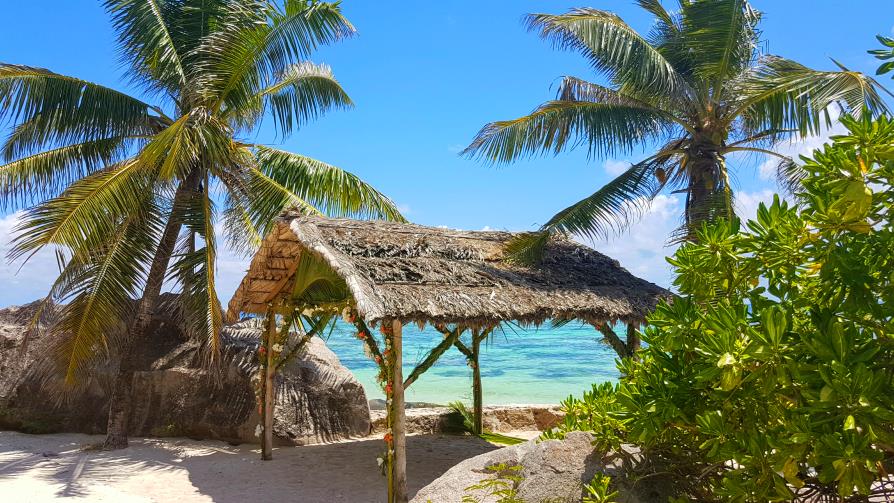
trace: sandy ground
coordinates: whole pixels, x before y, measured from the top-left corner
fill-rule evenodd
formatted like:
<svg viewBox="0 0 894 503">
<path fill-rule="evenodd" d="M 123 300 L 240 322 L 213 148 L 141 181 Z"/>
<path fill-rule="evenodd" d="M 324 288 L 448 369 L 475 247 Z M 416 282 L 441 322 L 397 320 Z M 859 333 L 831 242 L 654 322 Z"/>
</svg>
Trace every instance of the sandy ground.
<svg viewBox="0 0 894 503">
<path fill-rule="evenodd" d="M 102 441 L 102 437 L 74 434 L 30 435 L 0 430 L 0 501 L 14 503 L 55 501 L 162 502 L 190 503 L 195 502 L 331 502 L 370 503 L 384 501 L 384 479 L 375 464 L 384 445 L 379 438 L 321 445 L 276 448 L 273 461 L 260 462 L 258 447 L 250 445 L 232 446 L 223 442 L 168 438 L 150 438 L 132 439 L 129 449 L 109 452 L 85 450 L 81 447 Z M 418 435 L 408 437 L 408 476 L 411 495 L 460 461 L 498 447 L 472 436 Z"/>
</svg>

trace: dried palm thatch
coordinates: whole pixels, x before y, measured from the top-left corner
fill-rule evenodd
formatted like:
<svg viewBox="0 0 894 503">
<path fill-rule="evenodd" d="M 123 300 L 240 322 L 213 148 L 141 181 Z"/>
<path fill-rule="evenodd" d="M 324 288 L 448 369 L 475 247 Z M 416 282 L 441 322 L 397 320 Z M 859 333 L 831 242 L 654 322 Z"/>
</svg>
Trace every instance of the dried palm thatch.
<svg viewBox="0 0 894 503">
<path fill-rule="evenodd" d="M 594 324 L 620 321 L 639 324 L 669 292 L 631 274 L 616 261 L 594 250 L 564 238 L 554 238 L 548 244 L 542 261 L 537 266 L 526 266 L 506 261 L 504 254 L 505 244 L 516 235 L 506 232 L 452 230 L 401 223 L 308 217 L 289 210 L 281 216 L 274 230 L 265 240 L 229 305 L 228 316 L 232 322 L 242 313 L 264 314 L 271 303 L 288 302 L 292 289 L 292 279 L 303 254 L 310 253 L 321 258 L 346 282 L 360 317 L 373 324 L 389 319 L 421 323 L 453 323 L 469 326 L 490 326 L 509 320 L 525 324 L 540 324 L 547 320 L 577 319 Z"/>
</svg>

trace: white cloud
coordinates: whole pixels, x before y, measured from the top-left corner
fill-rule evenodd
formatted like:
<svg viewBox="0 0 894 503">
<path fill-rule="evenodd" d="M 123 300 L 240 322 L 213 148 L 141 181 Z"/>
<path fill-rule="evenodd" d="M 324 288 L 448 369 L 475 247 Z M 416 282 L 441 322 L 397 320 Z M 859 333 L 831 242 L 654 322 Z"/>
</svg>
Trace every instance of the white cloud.
<svg viewBox="0 0 894 503">
<path fill-rule="evenodd" d="M 638 221 L 622 234 L 605 239 L 598 240 L 589 244 L 599 251 L 617 260 L 633 274 L 665 287 L 670 286 L 672 277 L 671 268 L 664 258 L 675 251 L 677 245 L 669 245 L 669 236 L 680 225 L 683 211 L 683 200 L 677 195 L 658 195 L 649 208 Z"/>
<path fill-rule="evenodd" d="M 608 159 L 610 160 L 606 160 L 603 166 L 605 172 L 611 176 L 617 176 L 621 174 L 631 167 L 632 164 L 629 161 L 623 160 Z"/>
<path fill-rule="evenodd" d="M 59 272 L 55 255 L 52 250 L 46 249 L 36 254 L 23 266 L 24 258 L 11 263 L 7 260 L 7 255 L 10 249 L 13 230 L 21 218 L 21 213 L 14 213 L 0 217 L 0 307 L 15 304 L 23 304 L 45 297 Z"/>
</svg>

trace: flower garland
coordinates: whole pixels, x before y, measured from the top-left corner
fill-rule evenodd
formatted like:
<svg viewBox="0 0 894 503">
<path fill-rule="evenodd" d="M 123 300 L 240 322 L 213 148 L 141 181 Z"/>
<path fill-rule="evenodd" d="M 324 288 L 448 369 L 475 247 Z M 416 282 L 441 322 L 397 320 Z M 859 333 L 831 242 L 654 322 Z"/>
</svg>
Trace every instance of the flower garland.
<svg viewBox="0 0 894 503">
<path fill-rule="evenodd" d="M 385 322 L 381 323 L 379 327 L 384 343 L 384 350 L 380 352 L 376 338 L 371 333 L 354 308 L 347 306 L 342 311 L 342 318 L 345 322 L 354 326 L 357 331 L 356 338 L 364 343 L 364 350 L 367 356 L 377 365 L 378 371 L 376 379 L 386 396 L 386 430 L 383 436 L 385 447 L 384 451 L 376 458 L 377 465 L 389 480 L 389 488 L 391 485 L 391 475 L 393 467 L 394 449 L 393 423 L 394 417 L 392 393 L 394 388 L 392 367 L 393 361 L 392 340 L 393 332 L 389 323 Z"/>
</svg>

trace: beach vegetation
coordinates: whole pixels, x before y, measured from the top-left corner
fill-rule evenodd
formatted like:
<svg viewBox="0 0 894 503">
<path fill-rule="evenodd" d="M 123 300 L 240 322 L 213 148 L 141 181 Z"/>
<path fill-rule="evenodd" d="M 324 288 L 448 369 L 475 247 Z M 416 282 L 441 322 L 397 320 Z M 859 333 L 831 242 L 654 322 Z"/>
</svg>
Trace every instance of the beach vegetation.
<svg viewBox="0 0 894 503">
<path fill-rule="evenodd" d="M 106 0 L 127 78 L 141 96 L 37 67 L 0 63 L 0 120 L 11 124 L 11 134 L 3 141 L 0 171 L 0 201 L 5 209 L 24 209 L 9 256 L 26 261 L 44 247 L 57 250 L 61 271 L 39 313 L 64 303 L 54 321 L 45 327 L 58 342 L 58 363 L 69 383 L 83 381 L 95 363 L 116 352 L 121 360 L 112 389 L 106 447 L 125 447 L 136 343 L 144 337 L 166 283 L 179 293 L 179 312 L 188 335 L 204 344 L 209 365 L 218 361 L 222 312 L 216 290 L 218 246 L 223 242 L 246 255 L 254 253 L 284 207 L 292 207 L 303 213 L 403 220 L 393 202 L 358 177 L 330 164 L 253 140 L 265 118 L 282 138 L 327 112 L 351 107 L 353 103 L 327 66 L 309 61 L 317 48 L 352 36 L 355 30 L 336 3 L 311 0 Z"/>
<path fill-rule="evenodd" d="M 590 195 L 555 214 L 539 231 L 520 236 L 507 248 L 520 262 L 538 261 L 550 233 L 562 233 L 596 240 L 624 230 L 648 208 L 651 201 L 664 192 L 685 195 L 683 223 L 672 235 L 674 241 L 692 240 L 704 222 L 734 218 L 731 155 L 766 155 L 779 159 L 781 174 L 794 160 L 772 149 L 778 141 L 815 135 L 832 122 L 829 106 L 840 106 L 859 115 L 864 109 L 873 114 L 887 109 L 874 79 L 833 61 L 835 70 L 816 70 L 789 59 L 765 52 L 760 29 L 761 14 L 745 0 L 685 0 L 669 10 L 658 0 L 641 0 L 638 4 L 655 18 L 650 31 L 641 35 L 615 13 L 591 8 L 577 8 L 563 14 L 530 14 L 526 26 L 559 49 L 580 52 L 607 86 L 573 76 L 563 76 L 555 99 L 542 104 L 527 116 L 486 124 L 465 150 L 466 155 L 495 163 L 506 163 L 537 154 L 555 154 L 577 147 L 585 147 L 591 157 L 610 158 L 632 155 L 641 148 L 656 145 L 655 150 Z"/>
<path fill-rule="evenodd" d="M 847 132 L 803 159 L 799 189 L 791 202 L 777 197 L 748 221 L 725 220 L 701 227 L 696 242 L 684 244 L 669 260 L 676 273 L 674 283 L 681 297 L 660 305 L 641 334 L 646 343 L 638 360 L 626 359 L 617 366 L 624 378 L 564 403 L 568 418 L 551 437 L 576 428 L 594 433 L 598 447 L 619 450 L 622 442 L 639 446 L 646 461 L 635 463 L 638 477 L 658 471 L 673 474 L 681 499 L 701 501 L 879 501 L 894 497 L 894 394 L 894 218 L 894 121 L 883 117 L 872 121 L 866 112 L 861 117 L 843 116 Z"/>
<path fill-rule="evenodd" d="M 877 69 L 877 75 L 883 75 L 894 71 L 894 38 L 877 35 L 877 39 L 881 44 L 883 48 L 871 50 L 868 52 L 883 62 Z"/>
</svg>

